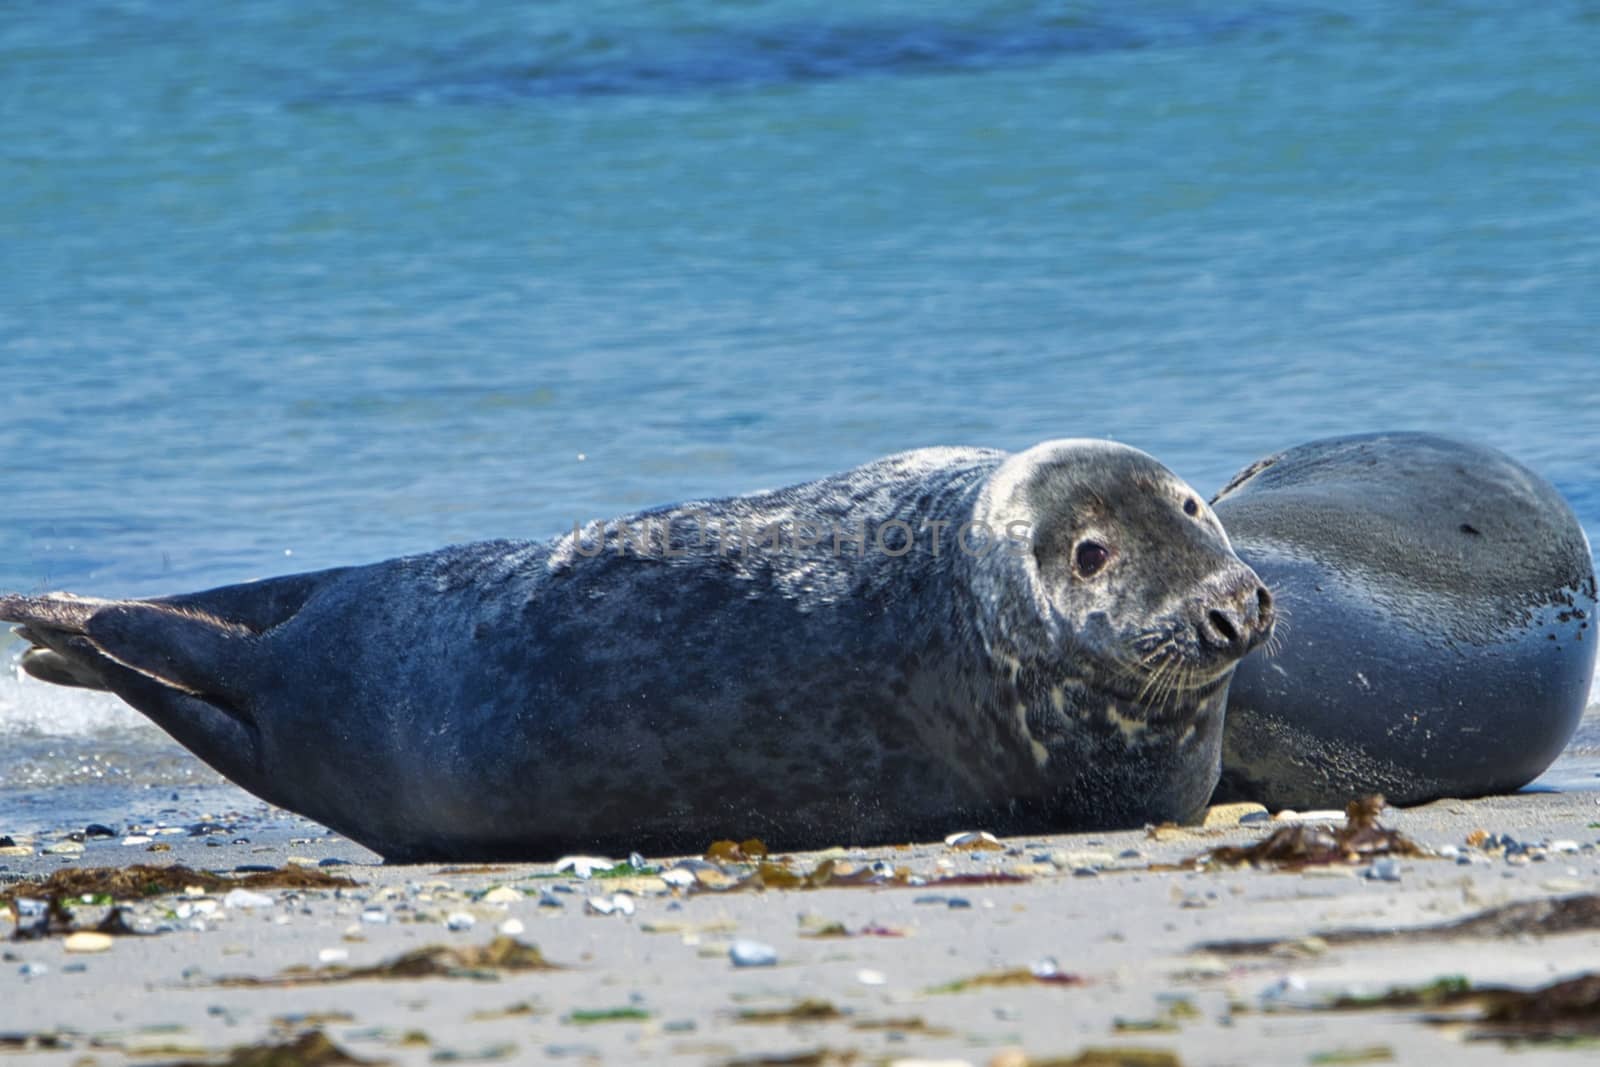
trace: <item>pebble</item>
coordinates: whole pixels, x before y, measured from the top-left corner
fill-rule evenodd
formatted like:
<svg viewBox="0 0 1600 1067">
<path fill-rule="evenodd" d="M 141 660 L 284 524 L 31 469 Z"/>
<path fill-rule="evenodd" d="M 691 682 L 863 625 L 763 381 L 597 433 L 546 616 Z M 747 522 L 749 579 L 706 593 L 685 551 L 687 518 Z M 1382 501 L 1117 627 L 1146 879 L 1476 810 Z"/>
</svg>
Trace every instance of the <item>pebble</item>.
<svg viewBox="0 0 1600 1067">
<path fill-rule="evenodd" d="M 482 897 L 483 902 L 490 904 L 509 904 L 519 902 L 523 899 L 523 895 L 520 891 L 504 885 L 493 888 Z"/>
<path fill-rule="evenodd" d="M 997 850 L 1001 847 L 998 838 L 993 834 L 986 831 L 966 831 L 949 834 L 944 840 L 946 846 L 963 849 L 978 848 L 990 848 Z"/>
<path fill-rule="evenodd" d="M 952 909 L 968 909 L 972 907 L 970 900 L 960 897 L 949 897 L 946 902 L 948 907 Z"/>
<path fill-rule="evenodd" d="M 568 855 L 557 860 L 554 867 L 555 872 L 572 871 L 578 878 L 587 880 L 593 876 L 594 872 L 608 870 L 618 866 L 617 861 L 602 857 L 578 855 Z"/>
<path fill-rule="evenodd" d="M 1377 859 L 1367 870 L 1364 875 L 1370 880 L 1378 880 L 1390 882 L 1397 882 L 1401 881 L 1400 865 L 1396 859 L 1389 857 Z"/>
<path fill-rule="evenodd" d="M 117 836 L 117 832 L 114 828 L 98 823 L 92 823 L 85 827 L 84 833 L 86 837 L 93 838 L 109 838 Z"/>
<path fill-rule="evenodd" d="M 1328 810 L 1317 810 L 1305 812 L 1298 812 L 1292 809 L 1284 809 L 1273 816 L 1273 821 L 1284 822 L 1319 822 L 1342 823 L 1346 818 L 1344 811 Z"/>
<path fill-rule="evenodd" d="M 473 916 L 464 912 L 453 912 L 446 915 L 446 927 L 452 931 L 463 931 L 474 928 L 476 921 Z"/>
<path fill-rule="evenodd" d="M 887 976 L 880 971 L 864 969 L 857 972 L 857 980 L 860 984 L 870 986 L 881 986 L 887 984 Z"/>
<path fill-rule="evenodd" d="M 1266 816 L 1268 810 L 1261 804 L 1249 802 L 1241 802 L 1215 805 L 1208 808 L 1205 813 L 1202 824 L 1202 828 L 1222 828 L 1240 825 L 1246 815 Z"/>
<path fill-rule="evenodd" d="M 25 978 L 41 977 L 48 974 L 50 969 L 48 965 L 40 962 L 26 962 L 19 969 L 19 974 Z"/>
<path fill-rule="evenodd" d="M 319 951 L 318 956 L 319 962 L 326 963 L 330 963 L 343 962 L 349 958 L 349 950 L 342 948 L 324 948 Z"/>
<path fill-rule="evenodd" d="M 1580 847 L 1579 843 L 1573 840 L 1564 839 L 1551 842 L 1547 847 L 1549 851 L 1560 853 L 1575 853 L 1579 851 Z"/>
<path fill-rule="evenodd" d="M 96 953 L 108 951 L 112 947 L 113 939 L 110 935 L 91 931 L 80 931 L 69 935 L 63 940 L 63 947 L 65 951 L 73 953 Z"/>
<path fill-rule="evenodd" d="M 1114 854 L 1108 851 L 1055 851 L 1050 854 L 1049 861 L 1060 870 L 1075 870 L 1088 867 L 1103 868 L 1114 864 L 1116 858 Z"/>
<path fill-rule="evenodd" d="M 695 884 L 696 878 L 694 871 L 681 867 L 676 867 L 660 874 L 659 877 L 671 887 L 681 889 L 685 889 Z"/>
<path fill-rule="evenodd" d="M 270 896 L 241 888 L 237 888 L 229 891 L 223 898 L 223 907 L 230 909 L 250 909 L 272 907 L 276 901 Z"/>
<path fill-rule="evenodd" d="M 614 913 L 626 916 L 630 916 L 635 913 L 636 907 L 631 894 L 619 892 L 608 897 L 592 897 L 587 899 L 586 906 L 591 912 L 601 915 L 609 915 Z"/>
<path fill-rule="evenodd" d="M 738 940 L 733 942 L 728 951 L 729 957 L 735 967 L 754 967 L 775 966 L 778 962 L 778 955 L 776 949 L 764 943 L 748 940 Z"/>
<path fill-rule="evenodd" d="M 525 931 L 525 925 L 521 920 L 514 918 L 509 918 L 500 923 L 497 927 L 497 933 L 504 936 L 513 937 L 523 934 Z"/>
<path fill-rule="evenodd" d="M 362 923 L 369 924 L 386 924 L 390 921 L 387 913 L 381 909 L 377 908 L 369 908 L 362 911 L 360 917 Z"/>
<path fill-rule="evenodd" d="M 65 840 L 51 844 L 41 851 L 46 855 L 76 855 L 85 852 L 85 846 L 77 841 Z"/>
<path fill-rule="evenodd" d="M 1060 977 L 1062 973 L 1057 960 L 1053 957 L 1045 957 L 1030 964 L 1029 969 L 1031 974 L 1036 978 L 1043 980 L 1050 980 Z"/>
<path fill-rule="evenodd" d="M 539 908 L 564 909 L 564 902 L 557 896 L 548 892 L 541 895 L 538 901 Z"/>
</svg>

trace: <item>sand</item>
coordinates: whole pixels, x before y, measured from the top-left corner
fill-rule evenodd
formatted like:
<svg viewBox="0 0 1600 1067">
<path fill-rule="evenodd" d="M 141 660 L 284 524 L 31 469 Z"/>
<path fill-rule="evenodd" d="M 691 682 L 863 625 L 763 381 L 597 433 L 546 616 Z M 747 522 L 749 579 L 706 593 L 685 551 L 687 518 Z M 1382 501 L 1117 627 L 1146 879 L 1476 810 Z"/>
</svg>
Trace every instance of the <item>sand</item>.
<svg viewBox="0 0 1600 1067">
<path fill-rule="evenodd" d="M 64 937 L 11 941 L 16 923 L 0 918 L 0 1063 L 57 1065 L 226 1061 L 231 1051 L 320 1031 L 349 1057 L 402 1064 L 464 1062 L 881 1063 L 928 1061 L 1011 1065 L 1077 1057 L 1087 1049 L 1145 1050 L 1184 1065 L 1347 1062 L 1498 1062 L 1507 1042 L 1475 1035 L 1481 1004 L 1451 1008 L 1462 1021 L 1441 1023 L 1424 1007 L 1328 1011 L 1329 999 L 1462 976 L 1471 983 L 1535 988 L 1600 966 L 1600 931 L 1346 945 L 1302 941 L 1268 953 L 1229 956 L 1198 946 L 1236 938 L 1299 938 L 1331 928 L 1409 929 L 1463 917 L 1506 902 L 1600 892 L 1600 794 L 1535 793 L 1385 812 L 1384 823 L 1447 855 L 1299 871 L 1162 869 L 1219 844 L 1250 844 L 1282 824 L 1003 840 L 1000 850 L 966 851 L 943 844 L 794 855 L 789 869 L 805 873 L 831 857 L 839 871 L 883 862 L 929 882 L 953 875 L 1018 875 L 1018 882 L 726 892 L 673 889 L 654 876 L 580 879 L 544 863 L 473 869 L 382 865 L 367 851 L 294 817 L 260 812 L 215 835 L 156 834 L 149 843 L 90 839 L 76 855 L 43 855 L 61 835 L 41 834 L 0 854 L 3 881 L 41 877 L 58 868 L 180 863 L 216 870 L 300 862 L 360 882 L 354 890 L 262 890 L 265 902 L 220 892 L 157 895 L 132 906 L 133 922 L 163 933 L 113 937 L 104 952 L 69 952 Z M 431 945 L 456 949 L 454 976 L 284 981 L 287 968 L 370 967 Z M 470 958 L 506 929 L 557 969 L 501 972 Z M 729 949 L 742 940 L 775 953 L 774 966 L 735 966 Z M 1468 836 L 1480 830 L 1543 849 L 1468 848 Z M 742 877 L 748 865 L 701 874 L 715 885 Z M 86 904 L 76 918 L 91 926 L 107 909 Z M 587 901 L 617 902 L 623 906 L 601 915 Z"/>
</svg>

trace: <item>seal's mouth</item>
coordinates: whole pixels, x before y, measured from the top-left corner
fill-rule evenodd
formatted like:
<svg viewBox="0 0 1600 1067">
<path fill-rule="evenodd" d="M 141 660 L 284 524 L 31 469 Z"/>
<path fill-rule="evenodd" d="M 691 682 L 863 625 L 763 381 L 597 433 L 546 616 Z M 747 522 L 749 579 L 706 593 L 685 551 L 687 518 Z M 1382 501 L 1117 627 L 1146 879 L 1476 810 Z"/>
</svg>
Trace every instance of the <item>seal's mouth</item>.
<svg viewBox="0 0 1600 1067">
<path fill-rule="evenodd" d="M 1115 680 L 1105 687 L 1121 699 L 1135 705 L 1159 712 L 1164 709 L 1192 705 L 1213 695 L 1229 683 L 1236 661 L 1230 660 L 1219 664 L 1189 659 L 1179 654 L 1152 662 L 1137 662 L 1117 664 Z"/>
</svg>

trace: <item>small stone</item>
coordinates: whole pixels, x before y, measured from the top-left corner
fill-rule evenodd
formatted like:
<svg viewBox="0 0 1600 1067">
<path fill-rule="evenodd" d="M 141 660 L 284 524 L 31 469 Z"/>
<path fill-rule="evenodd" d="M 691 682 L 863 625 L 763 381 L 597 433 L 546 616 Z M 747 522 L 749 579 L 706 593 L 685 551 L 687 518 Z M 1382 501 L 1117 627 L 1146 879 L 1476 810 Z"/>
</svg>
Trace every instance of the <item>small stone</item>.
<svg viewBox="0 0 1600 1067">
<path fill-rule="evenodd" d="M 660 874 L 659 877 L 671 887 L 678 889 L 685 889 L 695 884 L 696 876 L 693 871 L 680 867 L 676 867 Z"/>
<path fill-rule="evenodd" d="M 223 907 L 230 909 L 251 909 L 272 907 L 275 903 L 274 898 L 268 895 L 240 888 L 236 888 L 228 892 L 223 899 Z"/>
<path fill-rule="evenodd" d="M 963 850 L 976 850 L 999 851 L 1005 848 L 993 834 L 985 831 L 968 831 L 950 834 L 943 840 L 947 847 Z"/>
<path fill-rule="evenodd" d="M 1548 845 L 1549 852 L 1562 853 L 1575 853 L 1580 850 L 1580 846 L 1578 842 L 1568 839 L 1555 840 Z"/>
<path fill-rule="evenodd" d="M 79 931 L 67 936 L 63 941 L 63 947 L 65 951 L 73 953 L 96 953 L 108 951 L 112 947 L 113 939 L 110 935 L 91 931 Z"/>
<path fill-rule="evenodd" d="M 559 873 L 570 870 L 580 879 L 590 879 L 596 871 L 610 870 L 618 865 L 615 860 L 603 857 L 576 855 L 569 855 L 556 860 L 554 870 Z"/>
<path fill-rule="evenodd" d="M 1076 877 L 1098 877 L 1100 873 L 1099 868 L 1091 866 L 1086 866 L 1074 869 L 1072 874 Z"/>
<path fill-rule="evenodd" d="M 1461 850 L 1456 846 L 1452 844 L 1447 844 L 1438 848 L 1437 853 L 1441 858 L 1454 859 L 1461 854 Z"/>
<path fill-rule="evenodd" d="M 117 836 L 117 832 L 114 828 L 98 823 L 92 823 L 85 827 L 84 833 L 87 838 L 109 838 Z"/>
<path fill-rule="evenodd" d="M 608 897 L 590 897 L 586 902 L 587 908 L 594 913 L 600 915 L 620 914 L 626 916 L 632 916 L 637 908 L 631 894 L 618 892 Z"/>
<path fill-rule="evenodd" d="M 551 893 L 546 892 L 541 895 L 538 901 L 539 908 L 564 909 L 564 903 L 559 897 Z"/>
<path fill-rule="evenodd" d="M 1062 973 L 1057 960 L 1053 957 L 1045 957 L 1030 964 L 1029 969 L 1031 974 L 1036 978 L 1043 980 L 1052 980 L 1061 977 Z"/>
<path fill-rule="evenodd" d="M 318 956 L 319 962 L 325 963 L 334 963 L 346 961 L 349 957 L 349 950 L 342 948 L 324 948 L 319 951 Z"/>
<path fill-rule="evenodd" d="M 1240 802 L 1214 805 L 1206 810 L 1202 824 L 1203 828 L 1222 828 L 1240 825 L 1246 815 L 1267 816 L 1267 809 L 1261 804 L 1249 802 Z"/>
<path fill-rule="evenodd" d="M 76 855 L 85 852 L 85 846 L 80 842 L 69 840 L 62 840 L 46 847 L 41 851 L 46 855 Z"/>
<path fill-rule="evenodd" d="M 387 913 L 380 908 L 367 908 L 362 911 L 360 918 L 362 923 L 375 925 L 382 924 L 386 924 L 390 921 Z"/>
<path fill-rule="evenodd" d="M 489 890 L 482 898 L 484 903 L 500 905 L 520 902 L 523 898 L 523 894 L 519 891 L 510 887 L 501 885 Z"/>
<path fill-rule="evenodd" d="M 46 963 L 31 961 L 22 965 L 19 969 L 19 974 L 25 978 L 41 977 L 48 974 L 50 969 Z"/>
<path fill-rule="evenodd" d="M 317 867 L 322 868 L 326 868 L 350 865 L 350 861 L 336 857 L 327 857 L 318 861 Z M 248 843 L 248 838 L 239 838 L 234 842 L 235 844 Z"/>
<path fill-rule="evenodd" d="M 446 916 L 446 925 L 449 930 L 458 932 L 468 930 L 475 926 L 476 920 L 472 915 L 464 912 L 452 912 Z"/>
<path fill-rule="evenodd" d="M 503 936 L 512 937 L 519 936 L 525 932 L 525 925 L 520 919 L 510 918 L 501 922 L 497 927 L 497 933 Z"/>
<path fill-rule="evenodd" d="M 857 980 L 860 984 L 868 986 L 881 986 L 887 984 L 887 977 L 882 972 L 869 969 L 864 969 L 857 972 Z"/>
<path fill-rule="evenodd" d="M 1390 882 L 1399 882 L 1401 878 L 1400 865 L 1396 859 L 1389 857 L 1377 859 L 1366 871 L 1364 876 L 1370 880 L 1378 880 Z"/>
<path fill-rule="evenodd" d="M 1050 854 L 1049 860 L 1057 868 L 1063 870 L 1074 870 L 1087 867 L 1101 868 L 1112 866 L 1117 858 L 1112 852 L 1102 851 L 1055 851 Z"/>
<path fill-rule="evenodd" d="M 776 949 L 764 943 L 748 940 L 735 940 L 729 949 L 727 954 L 735 967 L 756 967 L 775 966 L 778 962 L 778 955 Z"/>
<path fill-rule="evenodd" d="M 1302 823 L 1316 822 L 1343 823 L 1347 817 L 1343 811 L 1327 810 L 1318 810 L 1306 812 L 1298 812 L 1291 809 L 1286 809 L 1273 816 L 1274 821 Z"/>
<path fill-rule="evenodd" d="M 972 907 L 970 900 L 960 897 L 949 897 L 946 902 L 947 906 L 951 909 L 968 909 Z"/>
</svg>

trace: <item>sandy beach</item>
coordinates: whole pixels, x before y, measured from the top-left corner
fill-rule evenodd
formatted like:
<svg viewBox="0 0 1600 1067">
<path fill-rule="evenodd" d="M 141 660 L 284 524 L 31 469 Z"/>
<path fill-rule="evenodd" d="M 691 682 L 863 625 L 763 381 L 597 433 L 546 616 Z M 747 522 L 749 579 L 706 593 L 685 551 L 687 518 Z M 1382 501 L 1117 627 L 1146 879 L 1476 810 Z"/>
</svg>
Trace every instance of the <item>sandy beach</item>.
<svg viewBox="0 0 1600 1067">
<path fill-rule="evenodd" d="M 64 830 L 12 841 L 0 858 L 3 887 L 24 898 L 0 924 L 6 942 L 0 1000 L 0 1055 L 11 1064 L 258 1063 L 261 1047 L 292 1044 L 301 1057 L 270 1062 L 518 1062 L 1174 1064 L 1499 1061 L 1510 1042 L 1567 1058 L 1586 1009 L 1552 1027 L 1506 1011 L 1485 988 L 1539 989 L 1592 968 L 1600 932 L 1582 898 L 1600 887 L 1600 794 L 1535 793 L 1385 812 L 1382 820 L 1431 852 L 1286 871 L 1187 865 L 1210 848 L 1255 843 L 1293 823 L 1219 810 L 1216 827 L 828 851 L 769 858 L 768 884 L 831 871 L 833 886 L 755 889 L 744 886 L 760 863 L 644 857 L 647 869 L 557 870 L 552 863 L 485 867 L 393 866 L 312 824 L 267 809 L 76 843 Z M 26 937 L 44 921 L 27 884 L 69 868 L 127 867 L 176 864 L 237 876 L 282 866 L 352 879 L 352 888 L 191 888 L 132 898 L 119 918 L 135 934 Z M 1417 930 L 1482 915 L 1477 927 L 1446 934 L 1349 940 L 1328 932 Z M 89 931 L 111 912 L 106 897 L 79 898 L 70 923 Z M 1577 898 L 1558 918 L 1508 904 Z"/>
</svg>

